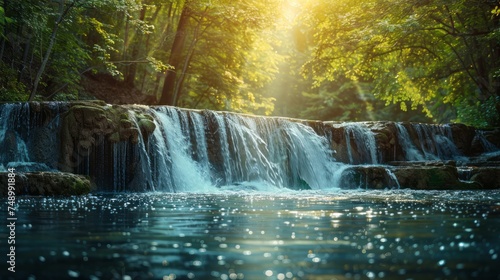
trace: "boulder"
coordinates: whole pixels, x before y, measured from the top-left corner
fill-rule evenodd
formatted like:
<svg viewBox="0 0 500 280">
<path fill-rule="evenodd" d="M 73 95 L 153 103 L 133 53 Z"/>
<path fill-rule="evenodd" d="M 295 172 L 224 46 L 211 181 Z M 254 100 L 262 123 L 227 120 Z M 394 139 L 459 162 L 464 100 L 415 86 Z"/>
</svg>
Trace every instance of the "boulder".
<svg viewBox="0 0 500 280">
<path fill-rule="evenodd" d="M 476 172 L 469 181 L 463 181 L 459 179 L 457 168 L 453 165 L 437 164 L 427 164 L 418 162 L 414 165 L 384 166 L 372 165 L 352 166 L 345 169 L 341 176 L 341 188 L 350 189 L 384 189 L 393 188 L 427 190 L 451 190 L 474 189 L 485 189 L 500 188 L 500 181 L 495 178 L 500 178 L 500 168 L 495 169 L 491 168 L 481 169 Z"/>
<path fill-rule="evenodd" d="M 15 191 L 16 195 L 66 195 L 82 195 L 87 194 L 96 188 L 87 177 L 70 173 L 56 172 L 35 172 L 27 173 L 15 172 Z M 0 193 L 2 197 L 6 197 L 8 194 L 8 173 L 0 173 Z"/>
<path fill-rule="evenodd" d="M 364 165 L 362 166 L 353 166 L 346 168 L 343 172 L 341 176 L 340 187 L 344 189 L 376 189 L 399 188 L 399 184 L 392 175 L 392 172 L 387 168 L 383 166 L 372 166 Z"/>
<path fill-rule="evenodd" d="M 500 167 L 497 166 L 493 167 L 476 167 L 472 169 L 470 181 L 476 182 L 476 183 L 480 184 L 482 189 L 500 189 Z"/>
<path fill-rule="evenodd" d="M 481 189 L 482 187 L 479 183 L 471 181 L 463 181 L 459 180 L 458 172 L 456 167 L 449 165 L 434 166 L 426 165 L 421 166 L 407 166 L 393 169 L 393 172 L 402 188 L 406 188 L 422 190 L 450 190 L 473 189 Z"/>
</svg>

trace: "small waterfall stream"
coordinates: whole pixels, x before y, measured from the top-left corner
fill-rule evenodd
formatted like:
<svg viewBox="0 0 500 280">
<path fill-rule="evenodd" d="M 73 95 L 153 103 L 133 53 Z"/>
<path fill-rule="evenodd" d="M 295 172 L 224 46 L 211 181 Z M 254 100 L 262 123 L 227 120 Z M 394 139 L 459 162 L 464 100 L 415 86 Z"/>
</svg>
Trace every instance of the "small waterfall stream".
<svg viewBox="0 0 500 280">
<path fill-rule="evenodd" d="M 401 123 L 395 123 L 398 133 L 399 142 L 405 155 L 405 161 L 412 161 L 437 160 L 443 160 L 460 159 L 462 155 L 454 142 L 451 127 L 448 125 L 442 125 L 411 123 L 410 129 L 414 131 L 417 136 L 416 138 L 412 138 L 407 128 Z"/>
<path fill-rule="evenodd" d="M 360 163 L 378 164 L 377 150 L 376 143 L 374 135 L 369 128 L 365 126 L 361 123 L 345 123 L 345 135 L 349 159 L 349 163 L 353 164 Z M 358 155 L 358 159 L 355 159 L 353 155 L 354 151 L 357 151 Z"/>
<path fill-rule="evenodd" d="M 419 150 L 414 144 L 411 139 L 407 129 L 400 123 L 395 123 L 396 127 L 398 131 L 398 136 L 399 142 L 405 155 L 405 159 L 409 161 L 421 161 L 425 160 L 424 156 L 422 154 Z"/>
</svg>

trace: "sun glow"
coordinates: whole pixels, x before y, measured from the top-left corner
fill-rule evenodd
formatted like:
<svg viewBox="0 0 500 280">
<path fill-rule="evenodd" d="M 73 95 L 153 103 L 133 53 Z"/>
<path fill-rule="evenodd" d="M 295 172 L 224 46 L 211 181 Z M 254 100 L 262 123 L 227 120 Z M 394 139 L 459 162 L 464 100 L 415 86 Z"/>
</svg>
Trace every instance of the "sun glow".
<svg viewBox="0 0 500 280">
<path fill-rule="evenodd" d="M 279 24 L 284 27 L 291 27 L 296 19 L 301 10 L 302 2 L 301 0 L 293 0 L 291 1 L 283 1 L 281 4 L 281 20 Z"/>
</svg>

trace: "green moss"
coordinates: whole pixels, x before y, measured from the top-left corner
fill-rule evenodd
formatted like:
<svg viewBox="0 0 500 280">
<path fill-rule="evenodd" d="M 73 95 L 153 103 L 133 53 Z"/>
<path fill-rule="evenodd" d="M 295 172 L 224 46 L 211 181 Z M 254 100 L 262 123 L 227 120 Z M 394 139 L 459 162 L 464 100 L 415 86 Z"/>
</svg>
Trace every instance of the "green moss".
<svg viewBox="0 0 500 280">
<path fill-rule="evenodd" d="M 113 143 L 115 143 L 120 142 L 121 138 L 120 140 L 120 134 L 117 132 L 115 132 L 113 133 L 108 136 L 108 140 Z"/>
<path fill-rule="evenodd" d="M 154 122 L 148 119 L 144 118 L 145 119 L 141 119 L 138 124 L 140 129 L 143 134 L 149 135 L 154 132 L 154 131 L 156 128 L 156 126 Z"/>
<path fill-rule="evenodd" d="M 129 119 L 129 114 L 125 113 L 121 113 L 119 116 L 120 119 L 123 120 L 129 120 L 130 118 Z"/>
<path fill-rule="evenodd" d="M 133 123 L 129 120 L 122 119 L 118 122 L 120 123 L 120 127 L 125 128 L 131 128 L 133 125 Z"/>
<path fill-rule="evenodd" d="M 87 179 L 83 179 L 79 177 L 75 177 L 69 187 L 67 195 L 81 195 L 89 193 L 92 190 L 90 181 Z"/>
</svg>

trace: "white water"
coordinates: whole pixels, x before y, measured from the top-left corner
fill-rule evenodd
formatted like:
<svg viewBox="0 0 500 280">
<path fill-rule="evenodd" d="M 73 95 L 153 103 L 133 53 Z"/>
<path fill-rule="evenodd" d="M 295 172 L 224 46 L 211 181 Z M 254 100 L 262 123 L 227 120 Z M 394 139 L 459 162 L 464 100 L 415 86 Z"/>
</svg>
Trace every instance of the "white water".
<svg viewBox="0 0 500 280">
<path fill-rule="evenodd" d="M 280 188 L 303 189 L 303 188 L 320 189 L 336 187 L 333 183 L 336 169 L 341 165 L 334 162 L 326 139 L 318 135 L 309 127 L 302 124 L 279 119 L 269 119 L 212 112 L 188 112 L 169 107 L 163 107 L 151 112 L 155 117 L 156 130 L 150 138 L 147 148 L 143 141 L 139 141 L 140 161 L 141 169 L 152 170 L 151 180 L 156 186 L 154 190 L 174 192 L 209 191 L 215 187 L 236 188 L 243 186 L 254 188 L 265 186 Z M 205 129 L 210 121 L 215 127 L 211 129 L 212 136 L 208 139 Z M 114 152 L 115 162 L 123 162 L 119 155 L 126 156 L 123 152 Z M 118 146 L 124 144 L 116 144 L 114 150 L 119 150 Z M 141 179 L 147 181 L 147 176 Z"/>
<path fill-rule="evenodd" d="M 345 123 L 345 135 L 349 159 L 349 163 L 353 164 L 358 163 L 367 163 L 376 164 L 378 163 L 376 142 L 375 137 L 372 131 L 367 127 L 361 123 Z M 353 153 L 354 150 L 358 151 L 360 159 L 358 160 L 355 159 Z M 354 142 L 356 147 L 352 147 L 351 142 Z"/>
<path fill-rule="evenodd" d="M 413 128 L 417 133 L 421 151 L 423 153 L 426 160 L 436 160 L 455 159 L 459 158 L 461 154 L 460 152 L 454 143 L 451 128 L 449 125 L 431 125 L 427 124 L 425 125 L 417 123 L 412 124 Z"/>
<path fill-rule="evenodd" d="M 30 159 L 26 143 L 13 128 L 20 125 L 17 121 L 22 120 L 24 107 L 16 104 L 5 104 L 3 110 L 0 111 L 0 143 L 2 146 L 2 153 L 0 153 L 0 171 L 4 171 L 8 168 L 30 162 Z M 14 148 L 13 145 L 15 145 L 15 151 L 8 151 Z M 6 137 L 10 137 L 14 139 L 6 139 Z M 29 110 L 28 106 L 26 106 L 27 110 Z M 29 122 L 28 127 L 29 129 Z"/>
<path fill-rule="evenodd" d="M 398 139 L 402 149 L 405 154 L 405 160 L 412 161 L 421 161 L 425 160 L 423 155 L 413 143 L 407 130 L 401 123 L 395 123 L 396 127 L 398 131 Z"/>
<path fill-rule="evenodd" d="M 398 133 L 398 140 L 405 154 L 405 160 L 410 161 L 439 160 L 459 159 L 463 160 L 463 157 L 454 142 L 451 127 L 448 125 L 438 125 L 428 124 L 412 123 L 411 127 L 417 135 L 417 138 L 413 140 L 408 131 L 407 128 L 400 123 L 395 123 Z"/>
</svg>

